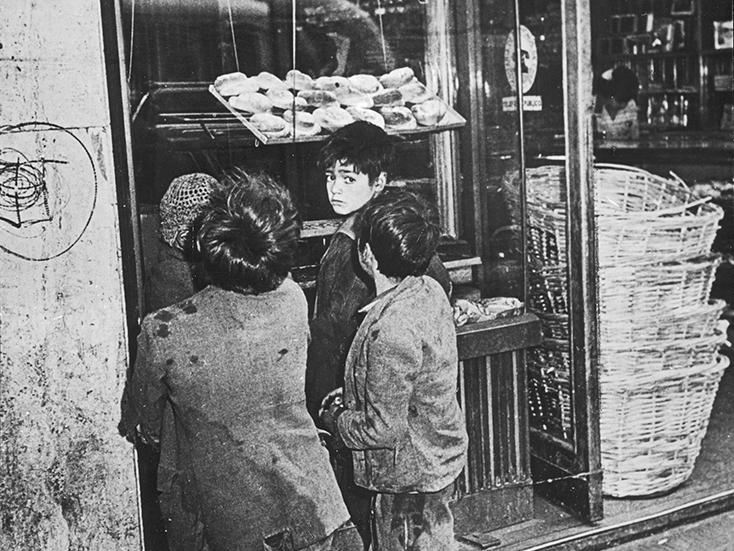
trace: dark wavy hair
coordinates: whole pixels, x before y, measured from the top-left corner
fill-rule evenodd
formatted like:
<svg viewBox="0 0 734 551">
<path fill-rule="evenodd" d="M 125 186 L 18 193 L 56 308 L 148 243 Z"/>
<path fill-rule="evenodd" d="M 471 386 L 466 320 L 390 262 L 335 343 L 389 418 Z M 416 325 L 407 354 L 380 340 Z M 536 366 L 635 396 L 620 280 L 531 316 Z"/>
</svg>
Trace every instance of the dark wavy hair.
<svg viewBox="0 0 734 551">
<path fill-rule="evenodd" d="M 432 210 L 426 202 L 413 193 L 401 190 L 385 190 L 366 205 L 360 216 L 358 237 L 360 250 L 368 243 L 378 263 L 378 268 L 384 276 L 403 278 L 412 275 L 423 275 L 436 251 L 441 233 L 440 227 L 432 221 Z"/>
<path fill-rule="evenodd" d="M 198 256 L 208 281 L 221 288 L 246 293 L 263 293 L 277 288 L 288 274 L 294 262 L 297 244 L 300 234 L 300 223 L 297 211 L 287 190 L 265 173 L 248 173 L 240 169 L 233 169 L 222 178 L 222 185 L 213 191 L 209 204 L 199 223 L 196 238 Z"/>
<path fill-rule="evenodd" d="M 326 170 L 334 166 L 336 162 L 351 164 L 357 171 L 368 175 L 370 182 L 374 181 L 382 172 L 390 173 L 394 155 L 394 141 L 386 132 L 376 125 L 362 121 L 357 121 L 339 129 L 326 140 L 319 153 L 318 167 L 322 170 Z"/>
</svg>

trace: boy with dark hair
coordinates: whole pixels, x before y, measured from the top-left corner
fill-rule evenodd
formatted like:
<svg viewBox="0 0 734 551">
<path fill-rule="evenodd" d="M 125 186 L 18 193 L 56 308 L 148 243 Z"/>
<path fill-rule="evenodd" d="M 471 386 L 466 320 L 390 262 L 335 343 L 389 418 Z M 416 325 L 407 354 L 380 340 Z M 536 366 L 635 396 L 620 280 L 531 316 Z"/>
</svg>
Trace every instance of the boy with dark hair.
<svg viewBox="0 0 734 551">
<path fill-rule="evenodd" d="M 362 212 L 358 235 L 360 264 L 375 282 L 377 297 L 361 310 L 366 313 L 353 341 L 347 358 L 343 396 L 337 390 L 324 400 L 321 412 L 324 426 L 353 452 L 355 484 L 376 492 L 372 508 L 372 551 L 421 549 L 447 551 L 454 549 L 453 519 L 449 506 L 454 482 L 464 465 L 468 439 L 464 419 L 456 397 L 458 359 L 451 305 L 436 280 L 423 275 L 435 251 L 440 234 L 439 228 L 429 220 L 427 210 L 413 194 L 397 192 L 378 196 Z"/>
<path fill-rule="evenodd" d="M 321 424 L 318 414 L 323 398 L 331 391 L 343 385 L 346 356 L 360 322 L 359 310 L 375 297 L 374 282 L 359 265 L 356 242 L 355 221 L 362 209 L 382 193 L 386 186 L 394 154 L 394 140 L 380 128 L 365 122 L 355 122 L 335 132 L 325 143 L 320 152 L 319 166 L 324 170 L 328 199 L 336 214 L 345 219 L 331 239 L 327 250 L 321 260 L 318 276 L 314 314 L 310 324 L 311 331 L 305 389 L 308 409 L 317 424 Z M 353 483 L 351 453 L 341 451 L 329 442 L 332 459 L 345 502 L 367 549 L 370 540 L 369 515 L 371 493 Z M 446 271 L 435 253 L 431 258 L 427 273 L 441 284 L 446 294 L 450 293 L 450 282 Z"/>
<path fill-rule="evenodd" d="M 286 190 L 266 176 L 237 172 L 226 177 L 223 187 L 213 192 L 195 237 L 199 255 L 211 284 L 189 299 L 145 316 L 138 341 L 138 354 L 130 385 L 132 416 L 128 430 L 137 432 L 144 441 L 161 446 L 161 466 L 173 466 L 172 471 L 158 472 L 162 512 L 166 520 L 169 547 L 177 551 L 277 549 L 327 551 L 348 531 L 340 529 L 349 516 L 340 496 L 326 450 L 321 446 L 313 423 L 304 406 L 303 383 L 308 337 L 307 303 L 300 287 L 288 277 L 300 232 L 297 213 Z M 172 411 L 173 422 L 163 422 L 164 412 Z"/>
</svg>

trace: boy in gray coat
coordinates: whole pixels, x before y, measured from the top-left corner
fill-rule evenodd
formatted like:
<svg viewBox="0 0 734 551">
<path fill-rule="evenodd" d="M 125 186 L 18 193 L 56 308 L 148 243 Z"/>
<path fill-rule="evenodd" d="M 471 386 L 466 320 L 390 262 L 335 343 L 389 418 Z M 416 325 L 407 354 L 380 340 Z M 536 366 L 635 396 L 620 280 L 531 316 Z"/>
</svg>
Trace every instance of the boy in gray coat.
<svg viewBox="0 0 734 551">
<path fill-rule="evenodd" d="M 456 397 L 458 361 L 451 306 L 440 284 L 423 274 L 437 246 L 440 229 L 429 220 L 426 209 L 414 195 L 403 192 L 385 192 L 370 202 L 362 214 L 358 234 L 359 263 L 374 279 L 377 297 L 361 310 L 365 315 L 350 348 L 346 363 L 344 388 L 331 393 L 324 401 L 321 412 L 324 425 L 353 452 L 355 484 L 376 492 L 372 509 L 372 551 L 415 549 L 443 551 L 454 549 L 453 519 L 449 506 L 453 483 L 464 465 L 468 439 L 463 416 Z"/>
</svg>

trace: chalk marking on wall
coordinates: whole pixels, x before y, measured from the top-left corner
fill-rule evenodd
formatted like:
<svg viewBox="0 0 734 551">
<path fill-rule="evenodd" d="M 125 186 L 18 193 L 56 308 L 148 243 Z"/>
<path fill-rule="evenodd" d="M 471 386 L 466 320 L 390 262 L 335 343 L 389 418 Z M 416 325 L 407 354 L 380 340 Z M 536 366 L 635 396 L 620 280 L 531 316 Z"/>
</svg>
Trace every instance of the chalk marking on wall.
<svg viewBox="0 0 734 551">
<path fill-rule="evenodd" d="M 77 244 L 88 227 L 96 205 L 97 191 L 97 171 L 89 150 L 81 140 L 68 129 L 51 123 L 34 121 L 11 126 L 0 127 L 0 250 L 29 261 L 45 261 L 63 255 Z"/>
</svg>

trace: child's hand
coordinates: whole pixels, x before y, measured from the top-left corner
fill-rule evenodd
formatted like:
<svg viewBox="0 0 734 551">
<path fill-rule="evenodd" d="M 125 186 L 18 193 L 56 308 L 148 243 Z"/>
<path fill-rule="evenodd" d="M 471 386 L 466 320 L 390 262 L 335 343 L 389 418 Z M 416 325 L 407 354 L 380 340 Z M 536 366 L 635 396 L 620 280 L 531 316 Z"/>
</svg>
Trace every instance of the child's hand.
<svg viewBox="0 0 734 551">
<path fill-rule="evenodd" d="M 343 405 L 343 387 L 338 387 L 340 388 L 335 389 L 330 392 L 323 398 L 319 412 L 319 416 L 322 417 L 325 412 L 329 409 L 332 404 L 336 404 Z"/>
</svg>

